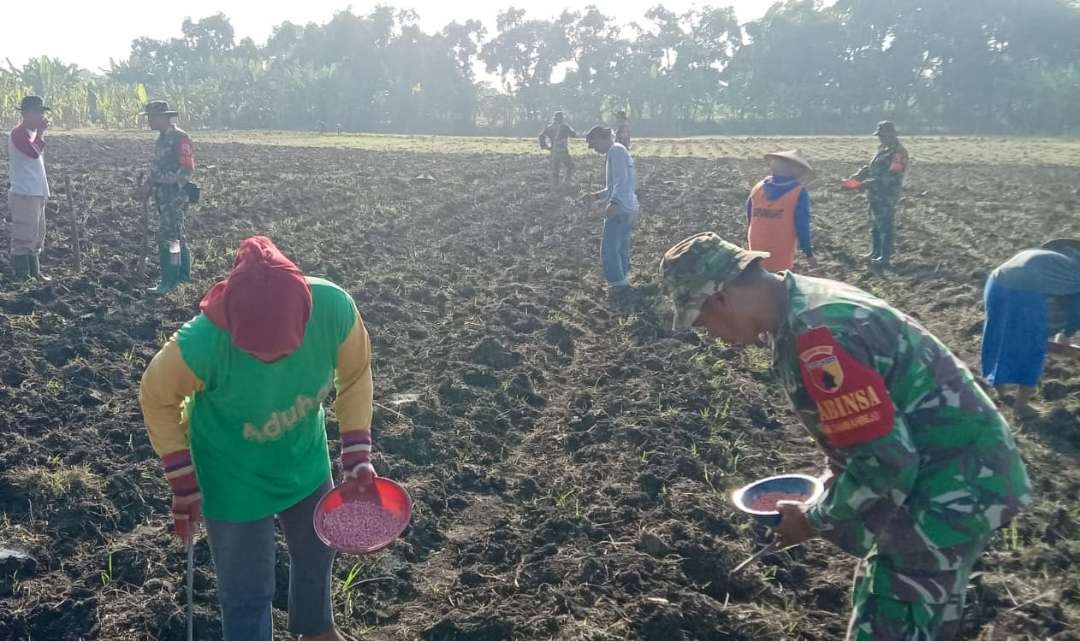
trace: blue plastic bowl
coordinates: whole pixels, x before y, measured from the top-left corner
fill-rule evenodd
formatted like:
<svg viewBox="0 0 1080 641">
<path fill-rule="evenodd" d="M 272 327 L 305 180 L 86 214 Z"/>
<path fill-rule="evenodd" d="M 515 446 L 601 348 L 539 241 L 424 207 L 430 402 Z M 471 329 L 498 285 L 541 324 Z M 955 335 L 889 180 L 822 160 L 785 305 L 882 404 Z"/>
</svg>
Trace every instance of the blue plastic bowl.
<svg viewBox="0 0 1080 641">
<path fill-rule="evenodd" d="M 755 510 L 750 507 L 755 500 L 763 494 L 770 492 L 779 492 L 802 495 L 804 503 L 811 504 L 819 500 L 824 492 L 824 486 L 818 478 L 803 474 L 785 474 L 762 479 L 749 484 L 737 490 L 732 493 L 732 501 L 739 510 L 752 516 L 759 522 L 770 527 L 775 527 L 780 523 L 781 517 L 778 511 L 763 511 Z"/>
</svg>

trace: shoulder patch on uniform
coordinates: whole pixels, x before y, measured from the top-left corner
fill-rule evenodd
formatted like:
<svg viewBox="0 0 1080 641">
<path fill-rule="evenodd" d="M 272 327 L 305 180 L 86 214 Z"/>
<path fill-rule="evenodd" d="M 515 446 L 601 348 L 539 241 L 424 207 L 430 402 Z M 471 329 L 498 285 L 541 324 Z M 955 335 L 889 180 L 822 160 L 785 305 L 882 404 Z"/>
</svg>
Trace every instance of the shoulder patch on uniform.
<svg viewBox="0 0 1080 641">
<path fill-rule="evenodd" d="M 812 329 L 796 337 L 800 369 L 806 389 L 818 407 L 823 433 L 835 447 L 843 448 L 874 440 L 892 432 L 895 416 L 895 410 L 883 378 L 874 370 L 853 358 L 837 341 L 829 329 L 825 326 Z"/>
<path fill-rule="evenodd" d="M 190 139 L 185 136 L 181 136 L 179 143 L 178 152 L 180 165 L 189 169 L 194 169 L 194 158 L 192 146 Z"/>
</svg>

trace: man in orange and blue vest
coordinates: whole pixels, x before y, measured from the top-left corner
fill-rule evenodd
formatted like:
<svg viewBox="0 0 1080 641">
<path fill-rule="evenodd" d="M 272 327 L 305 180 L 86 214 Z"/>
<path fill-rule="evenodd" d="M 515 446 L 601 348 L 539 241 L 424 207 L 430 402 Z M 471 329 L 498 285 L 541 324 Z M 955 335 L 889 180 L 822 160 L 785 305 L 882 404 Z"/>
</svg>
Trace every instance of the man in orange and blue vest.
<svg viewBox="0 0 1080 641">
<path fill-rule="evenodd" d="M 816 267 L 817 263 L 813 253 L 810 224 L 811 218 L 811 202 L 808 190 L 802 186 L 801 181 L 812 172 L 812 168 L 798 150 L 771 153 L 764 156 L 769 165 L 771 174 L 754 187 L 747 202 L 747 214 L 748 226 L 747 241 L 749 250 L 768 253 L 769 257 L 764 259 L 763 266 L 771 272 L 785 271 L 793 267 L 796 255 L 796 243 L 804 253 L 811 268 Z"/>
</svg>

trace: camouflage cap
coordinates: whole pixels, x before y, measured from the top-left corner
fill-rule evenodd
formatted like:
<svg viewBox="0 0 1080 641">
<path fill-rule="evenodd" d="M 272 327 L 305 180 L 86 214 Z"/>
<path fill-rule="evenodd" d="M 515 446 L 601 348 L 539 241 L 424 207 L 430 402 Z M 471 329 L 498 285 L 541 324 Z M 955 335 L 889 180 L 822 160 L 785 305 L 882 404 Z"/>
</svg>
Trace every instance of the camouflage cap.
<svg viewBox="0 0 1080 641">
<path fill-rule="evenodd" d="M 896 135 L 897 131 L 895 125 L 892 121 L 880 121 L 877 125 L 874 135 L 889 134 Z"/>
<path fill-rule="evenodd" d="M 674 320 L 673 327 L 675 331 L 685 330 L 692 326 L 700 314 L 701 306 L 707 299 L 741 274 L 745 268 L 757 260 L 769 257 L 769 253 L 746 250 L 723 239 L 715 233 L 703 232 L 685 239 L 668 250 L 661 261 L 661 279 L 665 293 L 672 299 L 674 307 Z"/>
</svg>

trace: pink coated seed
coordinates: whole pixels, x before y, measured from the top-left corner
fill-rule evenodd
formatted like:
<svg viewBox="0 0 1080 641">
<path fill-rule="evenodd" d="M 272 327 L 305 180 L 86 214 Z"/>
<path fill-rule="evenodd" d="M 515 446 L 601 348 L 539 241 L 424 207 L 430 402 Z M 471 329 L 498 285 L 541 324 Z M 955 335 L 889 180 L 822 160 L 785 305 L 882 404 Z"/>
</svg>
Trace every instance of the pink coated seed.
<svg viewBox="0 0 1080 641">
<path fill-rule="evenodd" d="M 802 494 L 776 491 L 761 494 L 752 501 L 750 506 L 753 510 L 765 512 L 776 511 L 776 506 L 779 501 L 791 501 L 804 502 L 808 497 Z"/>
<path fill-rule="evenodd" d="M 365 502 L 350 502 L 323 516 L 323 528 L 325 536 L 336 545 L 352 549 L 362 549 L 383 544 L 397 537 L 400 524 L 398 518 L 377 505 Z"/>
</svg>

